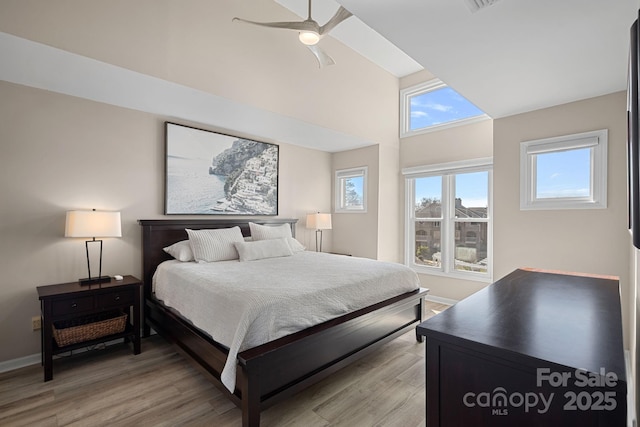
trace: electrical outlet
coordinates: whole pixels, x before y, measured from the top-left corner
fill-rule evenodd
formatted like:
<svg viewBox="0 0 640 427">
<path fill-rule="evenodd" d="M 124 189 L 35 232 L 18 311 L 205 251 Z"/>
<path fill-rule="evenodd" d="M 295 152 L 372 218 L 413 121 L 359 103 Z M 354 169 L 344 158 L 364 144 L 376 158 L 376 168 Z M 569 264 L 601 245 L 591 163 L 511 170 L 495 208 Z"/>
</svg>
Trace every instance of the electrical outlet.
<svg viewBox="0 0 640 427">
<path fill-rule="evenodd" d="M 36 316 L 32 317 L 32 330 L 34 331 L 39 330 L 42 328 L 41 321 L 41 316 Z"/>
</svg>

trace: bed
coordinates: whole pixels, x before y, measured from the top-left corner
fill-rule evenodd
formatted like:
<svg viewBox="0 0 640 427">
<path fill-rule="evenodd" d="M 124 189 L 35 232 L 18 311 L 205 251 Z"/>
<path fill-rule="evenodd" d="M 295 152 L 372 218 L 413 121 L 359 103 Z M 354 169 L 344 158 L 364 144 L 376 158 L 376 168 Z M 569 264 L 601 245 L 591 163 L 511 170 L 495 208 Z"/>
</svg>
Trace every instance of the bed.
<svg viewBox="0 0 640 427">
<path fill-rule="evenodd" d="M 423 299 L 429 290 L 421 288 L 394 296 L 357 310 L 237 353 L 237 363 L 235 373 L 235 387 L 232 392 L 223 384 L 222 375 L 230 349 L 181 316 L 179 312 L 157 299 L 152 290 L 153 277 L 159 265 L 172 258 L 162 248 L 188 238 L 185 229 L 218 229 L 238 226 L 245 237 L 250 235 L 249 222 L 272 226 L 289 225 L 294 237 L 296 219 L 269 218 L 265 219 L 183 219 L 139 220 L 143 233 L 143 270 L 145 291 L 144 318 L 144 335 L 149 336 L 150 328 L 175 345 L 178 350 L 191 361 L 224 393 L 242 410 L 242 427 L 258 427 L 260 423 L 260 411 L 341 369 L 393 339 L 413 329 L 422 319 Z"/>
</svg>

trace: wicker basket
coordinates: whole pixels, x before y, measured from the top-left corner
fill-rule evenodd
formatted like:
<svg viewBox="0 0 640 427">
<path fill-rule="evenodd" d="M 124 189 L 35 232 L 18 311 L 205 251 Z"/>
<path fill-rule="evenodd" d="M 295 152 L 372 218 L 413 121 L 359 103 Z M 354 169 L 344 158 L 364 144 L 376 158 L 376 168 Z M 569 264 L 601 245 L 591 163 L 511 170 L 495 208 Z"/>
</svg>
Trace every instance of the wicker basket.
<svg viewBox="0 0 640 427">
<path fill-rule="evenodd" d="M 127 321 L 127 314 L 120 311 L 112 311 L 95 315 L 82 317 L 66 321 L 54 322 L 53 327 L 53 335 L 56 342 L 59 347 L 65 346 L 123 332 L 125 330 Z"/>
</svg>

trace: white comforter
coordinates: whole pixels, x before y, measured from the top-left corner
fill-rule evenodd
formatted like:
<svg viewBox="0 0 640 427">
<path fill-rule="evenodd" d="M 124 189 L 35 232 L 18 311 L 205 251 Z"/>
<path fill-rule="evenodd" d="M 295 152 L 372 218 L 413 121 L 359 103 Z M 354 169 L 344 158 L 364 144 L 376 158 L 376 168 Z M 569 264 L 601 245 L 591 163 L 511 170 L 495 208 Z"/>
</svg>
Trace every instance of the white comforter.
<svg viewBox="0 0 640 427">
<path fill-rule="evenodd" d="M 250 262 L 228 261 L 205 263 L 166 261 L 159 266 L 153 278 L 156 297 L 185 316 L 196 326 L 209 334 L 213 339 L 229 348 L 229 354 L 221 376 L 223 384 L 233 393 L 235 387 L 237 353 L 395 296 L 419 288 L 417 274 L 403 265 L 360 258 L 305 251 L 287 257 L 264 259 Z"/>
</svg>

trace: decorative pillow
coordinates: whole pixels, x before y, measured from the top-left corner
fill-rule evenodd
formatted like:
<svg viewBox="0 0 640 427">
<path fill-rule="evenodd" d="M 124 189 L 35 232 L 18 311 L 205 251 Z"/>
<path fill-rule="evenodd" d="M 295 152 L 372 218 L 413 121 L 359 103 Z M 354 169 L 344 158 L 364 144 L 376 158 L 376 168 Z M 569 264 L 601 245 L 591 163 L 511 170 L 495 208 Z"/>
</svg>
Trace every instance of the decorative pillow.
<svg viewBox="0 0 640 427">
<path fill-rule="evenodd" d="M 292 237 L 291 226 L 288 224 L 284 224 L 277 226 L 266 226 L 249 222 L 252 240 L 256 241 L 274 239 L 285 238 L 291 249 L 294 252 L 304 251 L 306 248 L 298 241 Z"/>
<path fill-rule="evenodd" d="M 248 242 L 236 242 L 235 245 L 239 255 L 240 262 L 279 257 L 291 256 L 293 253 L 287 242 L 283 237 L 279 239 L 273 239 Z"/>
<path fill-rule="evenodd" d="M 238 259 L 238 253 L 233 243 L 244 242 L 240 227 L 236 227 L 220 229 L 208 229 L 196 230 L 186 229 L 189 239 L 190 244 L 194 257 L 197 262 L 211 262 Z"/>
<path fill-rule="evenodd" d="M 271 239 L 292 237 L 291 228 L 289 224 L 284 224 L 277 226 L 269 226 L 261 225 L 249 222 L 249 224 L 251 235 L 254 241 Z"/>
<path fill-rule="evenodd" d="M 296 239 L 292 237 L 287 237 L 287 241 L 293 253 L 303 251 L 305 251 L 306 247 L 300 242 Z"/>
<path fill-rule="evenodd" d="M 164 251 L 176 259 L 180 261 L 185 262 L 194 261 L 194 256 L 190 245 L 189 240 L 183 240 L 167 247 L 163 248 Z"/>
</svg>

